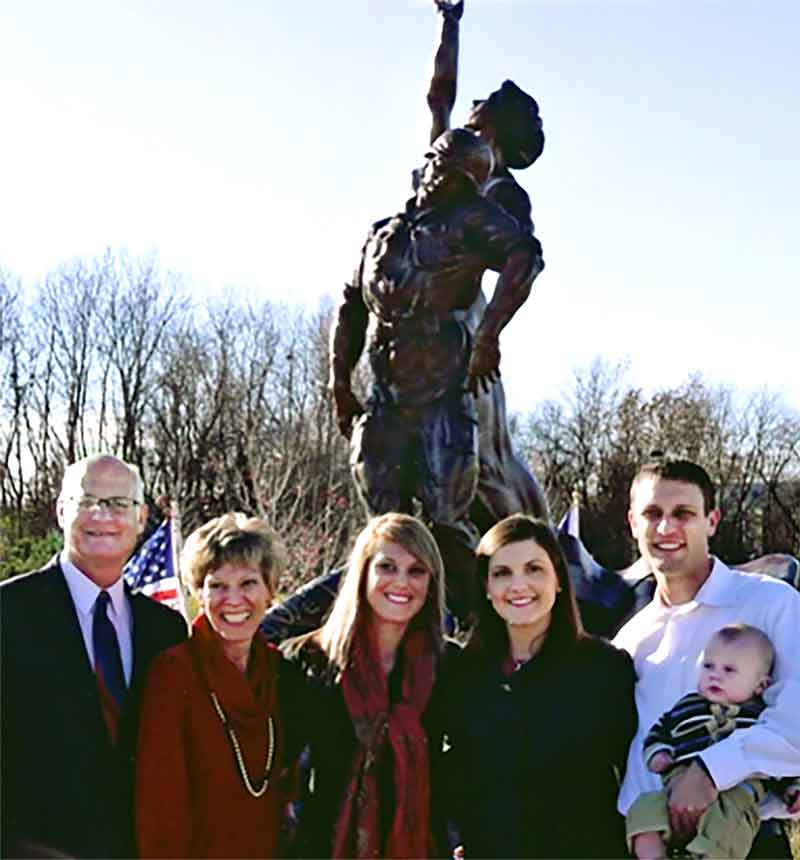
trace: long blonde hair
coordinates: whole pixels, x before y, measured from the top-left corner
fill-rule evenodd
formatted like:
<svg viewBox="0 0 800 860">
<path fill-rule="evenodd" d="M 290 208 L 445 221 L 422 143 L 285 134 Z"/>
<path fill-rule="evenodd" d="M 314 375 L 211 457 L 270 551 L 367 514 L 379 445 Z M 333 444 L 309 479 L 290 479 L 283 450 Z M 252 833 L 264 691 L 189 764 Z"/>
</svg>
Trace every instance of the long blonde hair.
<svg viewBox="0 0 800 860">
<path fill-rule="evenodd" d="M 412 621 L 412 625 L 421 626 L 428 630 L 430 639 L 438 652 L 444 647 L 442 635 L 445 601 L 444 565 L 436 542 L 428 528 L 419 520 L 409 515 L 391 512 L 371 519 L 358 536 L 350 556 L 348 566 L 329 616 L 317 633 L 316 638 L 335 672 L 341 672 L 347 666 L 355 634 L 367 610 L 365 585 L 369 565 L 381 541 L 397 543 L 414 556 L 427 568 L 431 577 L 424 606 Z"/>
</svg>

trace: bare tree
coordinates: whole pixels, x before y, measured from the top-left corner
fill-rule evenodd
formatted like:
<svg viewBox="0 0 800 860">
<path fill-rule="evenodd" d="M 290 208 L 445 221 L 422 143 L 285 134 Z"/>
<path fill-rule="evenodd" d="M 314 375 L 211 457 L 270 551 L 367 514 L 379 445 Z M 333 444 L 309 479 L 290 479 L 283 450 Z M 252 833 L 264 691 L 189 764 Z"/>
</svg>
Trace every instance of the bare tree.
<svg viewBox="0 0 800 860">
<path fill-rule="evenodd" d="M 24 419 L 23 414 L 27 393 L 27 379 L 22 358 L 22 343 L 20 335 L 19 286 L 4 272 L 0 270 L 0 405 L 3 409 L 0 424 L 0 503 L 4 509 L 13 508 L 19 522 L 24 495 L 24 482 L 22 448 Z"/>
<path fill-rule="evenodd" d="M 116 438 L 113 447 L 126 461 L 142 466 L 144 449 L 142 436 L 146 409 L 158 366 L 159 348 L 175 323 L 187 311 L 188 301 L 180 295 L 175 276 L 160 274 L 155 257 L 139 260 L 108 251 L 99 264 L 104 287 L 98 322 L 98 350 L 104 361 L 106 370 L 102 383 L 101 433 L 105 431 L 107 422 L 107 394 L 111 391 L 113 424 L 116 431 Z"/>
<path fill-rule="evenodd" d="M 39 355 L 45 372 L 37 376 L 36 396 L 37 422 L 42 427 L 44 456 L 48 456 L 50 447 L 65 463 L 73 462 L 88 454 L 87 429 L 94 422 L 89 407 L 92 375 L 97 359 L 98 324 L 97 311 L 103 288 L 102 270 L 97 264 L 76 260 L 61 266 L 40 285 L 32 305 L 32 340 Z"/>
<path fill-rule="evenodd" d="M 640 390 L 625 384 L 625 366 L 608 365 L 599 360 L 576 376 L 574 388 L 560 401 L 543 402 L 526 420 L 519 421 L 518 442 L 545 486 L 553 512 L 565 512 L 575 488 L 581 494 L 583 538 L 602 562 L 619 569 L 632 561 L 636 553 L 626 525 L 629 484 L 638 467 L 657 449 L 669 456 L 690 458 L 705 465 L 720 490 L 722 516 L 713 547 L 733 563 L 770 551 L 800 552 L 797 507 L 800 485 L 800 416 L 787 409 L 775 395 L 766 392 L 750 397 L 738 396 L 728 388 L 710 386 L 697 374 L 678 387 L 659 390 L 647 399 Z"/>
</svg>

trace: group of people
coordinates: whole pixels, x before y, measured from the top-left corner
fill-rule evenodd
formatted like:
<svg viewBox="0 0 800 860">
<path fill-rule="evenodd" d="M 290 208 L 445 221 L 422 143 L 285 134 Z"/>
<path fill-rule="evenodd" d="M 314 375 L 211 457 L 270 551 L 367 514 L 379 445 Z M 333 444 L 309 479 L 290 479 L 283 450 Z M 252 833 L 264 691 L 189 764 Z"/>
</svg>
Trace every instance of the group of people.
<svg viewBox="0 0 800 860">
<path fill-rule="evenodd" d="M 703 469 L 687 461 L 664 460 L 643 467 L 631 485 L 631 530 L 658 583 L 654 599 L 609 642 L 584 633 L 558 537 L 547 522 L 520 513 L 504 519 L 483 535 L 476 554 L 479 593 L 473 630 L 464 647 L 444 638 L 445 570 L 436 541 L 420 519 L 393 512 L 371 519 L 357 538 L 332 609 L 320 629 L 275 646 L 258 629 L 276 594 L 288 551 L 264 521 L 235 512 L 216 517 L 189 536 L 181 556 L 182 574 L 200 607 L 189 634 L 180 615 L 126 588 L 121 573 L 146 519 L 141 478 L 135 468 L 104 454 L 67 467 L 57 507 L 65 550 L 45 568 L 0 585 L 2 617 L 2 856 L 145 857 L 448 857 L 456 851 L 468 857 L 663 857 L 674 843 L 701 857 L 746 857 L 763 818 L 800 813 L 800 677 L 793 651 L 800 625 L 800 595 L 781 581 L 731 570 L 707 551 L 719 517 L 711 482 Z"/>
<path fill-rule="evenodd" d="M 451 130 L 462 2 L 435 0 L 443 24 L 429 96 L 432 144 L 412 198 L 401 213 L 374 224 L 338 310 L 332 344 L 331 385 L 339 428 L 351 439 L 354 476 L 371 518 L 355 542 L 331 610 L 319 628 L 274 646 L 259 629 L 278 592 L 288 548 L 263 520 L 230 511 L 190 535 L 181 557 L 181 573 L 199 609 L 189 631 L 180 615 L 126 588 L 121 572 L 147 522 L 142 481 L 136 468 L 105 454 L 68 466 L 56 507 L 65 549 L 42 569 L 0 584 L 2 623 L 2 856 L 7 857 L 381 857 L 658 858 L 677 846 L 706 857 L 789 856 L 787 843 L 758 848 L 761 821 L 800 814 L 800 661 L 792 658 L 800 627 L 800 594 L 778 580 L 734 571 L 708 553 L 719 518 L 713 484 L 700 465 L 666 459 L 642 467 L 631 485 L 629 527 L 657 582 L 655 597 L 609 642 L 584 632 L 568 569 L 540 487 L 510 446 L 500 374 L 499 334 L 525 300 L 543 263 L 527 196 L 508 170 L 531 165 L 545 144 L 536 102 L 510 81 L 472 108 L 466 128 Z M 458 644 L 444 637 L 445 568 L 451 609 L 475 616 L 468 639 Z M 365 408 L 352 392 L 351 375 L 367 340 L 375 385 Z M 483 299 L 480 279 L 488 269 L 499 273 L 490 304 Z M 420 505 L 430 526 L 407 513 Z"/>
</svg>

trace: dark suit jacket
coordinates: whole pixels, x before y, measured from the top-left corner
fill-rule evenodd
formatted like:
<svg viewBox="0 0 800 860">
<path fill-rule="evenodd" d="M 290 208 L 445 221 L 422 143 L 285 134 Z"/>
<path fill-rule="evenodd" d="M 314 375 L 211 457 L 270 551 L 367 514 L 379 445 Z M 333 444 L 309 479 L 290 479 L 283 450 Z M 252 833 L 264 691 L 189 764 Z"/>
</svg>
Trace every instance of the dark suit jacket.
<svg viewBox="0 0 800 860">
<path fill-rule="evenodd" d="M 133 664 L 129 698 L 120 727 L 118 747 L 111 746 L 102 714 L 95 676 L 89 661 L 72 598 L 57 559 L 40 570 L 0 584 L 0 665 L 2 669 L 0 719 L 2 763 L 2 857 L 20 854 L 22 843 L 31 842 L 81 858 L 134 856 L 132 786 L 139 703 L 147 667 L 158 653 L 187 637 L 186 624 L 179 614 L 142 595 L 127 592 L 132 612 Z"/>
</svg>

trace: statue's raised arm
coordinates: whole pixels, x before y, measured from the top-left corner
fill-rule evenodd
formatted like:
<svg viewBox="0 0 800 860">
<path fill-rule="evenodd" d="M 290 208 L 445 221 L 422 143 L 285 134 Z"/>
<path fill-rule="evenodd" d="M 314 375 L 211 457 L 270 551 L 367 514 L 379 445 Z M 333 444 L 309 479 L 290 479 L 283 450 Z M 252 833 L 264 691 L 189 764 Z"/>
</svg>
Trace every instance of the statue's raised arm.
<svg viewBox="0 0 800 860">
<path fill-rule="evenodd" d="M 473 337 L 468 376 L 469 389 L 476 395 L 479 427 L 479 479 L 472 516 L 483 531 L 508 514 L 520 511 L 547 517 L 546 499 L 537 482 L 513 450 L 508 430 L 503 386 L 499 369 L 500 355 L 498 333 L 530 291 L 531 282 L 543 268 L 541 246 L 535 241 L 534 254 L 517 254 L 511 259 L 488 308 L 481 290 L 463 318 Z M 520 227 L 533 237 L 530 199 L 508 168 L 526 168 L 540 155 L 545 141 L 536 100 L 507 79 L 498 89 L 482 99 L 472 101 L 466 123 L 491 149 L 493 158 L 491 174 L 482 189 L 482 195 L 516 220 Z M 464 10 L 463 2 L 433 0 L 441 19 L 440 36 L 434 52 L 433 71 L 427 95 L 427 103 L 431 113 L 430 142 L 451 128 L 451 118 L 456 99 L 460 41 L 460 23 Z"/>
<path fill-rule="evenodd" d="M 464 0 L 452 3 L 447 0 L 434 0 L 442 19 L 440 38 L 434 57 L 433 71 L 427 97 L 427 102 L 431 112 L 432 123 L 429 142 L 431 143 L 443 132 L 450 128 L 450 120 L 456 97 L 457 83 L 460 21 L 464 7 Z"/>
</svg>

